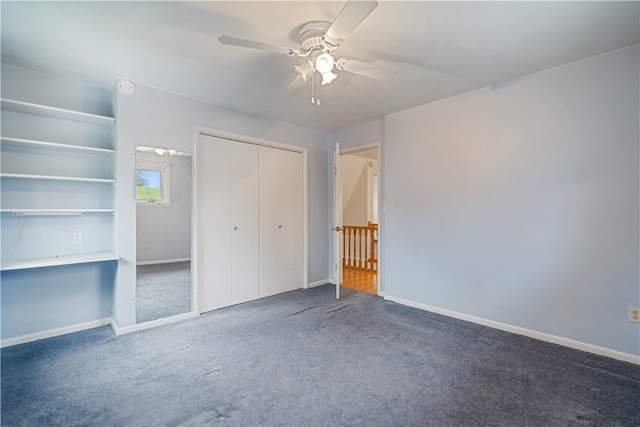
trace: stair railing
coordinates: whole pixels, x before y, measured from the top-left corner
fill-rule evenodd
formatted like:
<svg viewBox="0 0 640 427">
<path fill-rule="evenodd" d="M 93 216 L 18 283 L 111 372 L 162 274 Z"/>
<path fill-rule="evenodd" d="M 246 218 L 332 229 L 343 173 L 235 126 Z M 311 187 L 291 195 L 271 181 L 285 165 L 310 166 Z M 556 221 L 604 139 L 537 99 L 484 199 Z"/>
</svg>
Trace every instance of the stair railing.
<svg viewBox="0 0 640 427">
<path fill-rule="evenodd" d="M 378 267 L 377 251 L 378 225 L 368 222 L 368 226 L 356 226 L 344 225 L 343 230 L 343 267 L 371 271 L 377 271 Z"/>
</svg>

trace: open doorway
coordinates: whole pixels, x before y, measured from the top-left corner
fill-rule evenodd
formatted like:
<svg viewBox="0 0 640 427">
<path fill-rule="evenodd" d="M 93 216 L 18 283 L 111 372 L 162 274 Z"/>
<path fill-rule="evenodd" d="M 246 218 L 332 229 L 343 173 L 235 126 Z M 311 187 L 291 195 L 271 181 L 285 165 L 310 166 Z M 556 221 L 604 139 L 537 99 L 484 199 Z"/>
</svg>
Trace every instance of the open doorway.
<svg viewBox="0 0 640 427">
<path fill-rule="evenodd" d="M 378 274 L 380 261 L 378 239 L 380 179 L 379 146 L 375 144 L 340 151 L 342 194 L 342 222 L 343 226 L 341 251 L 342 263 L 342 286 L 349 288 L 374 294 L 379 294 L 379 285 Z"/>
</svg>

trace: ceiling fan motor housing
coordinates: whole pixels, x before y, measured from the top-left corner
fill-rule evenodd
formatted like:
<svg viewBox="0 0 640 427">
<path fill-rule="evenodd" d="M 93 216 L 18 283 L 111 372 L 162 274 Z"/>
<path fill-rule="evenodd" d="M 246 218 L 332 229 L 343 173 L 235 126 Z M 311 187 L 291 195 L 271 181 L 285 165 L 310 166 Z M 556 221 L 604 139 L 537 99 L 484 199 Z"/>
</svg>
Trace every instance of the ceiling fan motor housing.
<svg viewBox="0 0 640 427">
<path fill-rule="evenodd" d="M 331 23 L 324 21 L 311 21 L 301 26 L 299 33 L 299 40 L 302 51 L 306 52 L 310 52 L 315 50 L 322 51 L 324 46 L 323 41 L 324 35 L 331 25 Z"/>
</svg>

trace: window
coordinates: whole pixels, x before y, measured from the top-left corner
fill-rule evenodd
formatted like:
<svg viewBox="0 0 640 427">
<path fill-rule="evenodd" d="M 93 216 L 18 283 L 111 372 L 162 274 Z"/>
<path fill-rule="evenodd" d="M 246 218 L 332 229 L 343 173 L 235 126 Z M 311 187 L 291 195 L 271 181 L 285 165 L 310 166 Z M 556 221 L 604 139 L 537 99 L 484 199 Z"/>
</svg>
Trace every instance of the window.
<svg viewBox="0 0 640 427">
<path fill-rule="evenodd" d="M 170 206 L 170 191 L 169 186 L 170 178 L 170 163 L 157 162 L 153 162 L 141 160 L 136 162 L 136 199 L 137 203 L 151 206 Z"/>
</svg>

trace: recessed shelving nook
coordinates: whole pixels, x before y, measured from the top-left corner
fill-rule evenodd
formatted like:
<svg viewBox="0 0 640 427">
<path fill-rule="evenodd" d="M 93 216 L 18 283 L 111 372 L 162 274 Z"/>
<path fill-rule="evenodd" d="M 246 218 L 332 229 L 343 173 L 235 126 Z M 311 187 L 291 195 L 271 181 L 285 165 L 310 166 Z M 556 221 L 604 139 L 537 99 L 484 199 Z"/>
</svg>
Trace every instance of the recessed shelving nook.
<svg viewBox="0 0 640 427">
<path fill-rule="evenodd" d="M 114 249 L 115 179 L 115 153 L 112 127 L 116 124 L 114 117 L 1 98 L 2 116 L 2 133 L 0 137 L 2 194 L 0 213 L 2 217 L 2 271 L 117 260 Z M 78 240 L 72 236 L 84 236 Z"/>
</svg>

